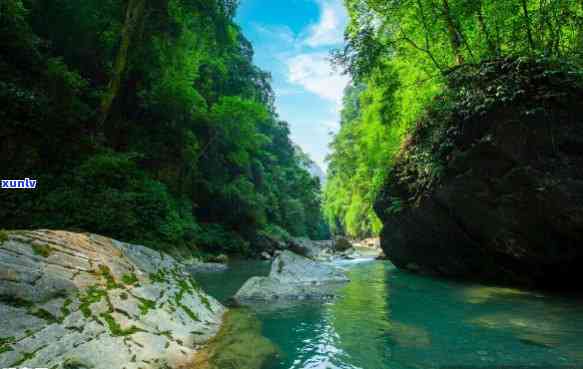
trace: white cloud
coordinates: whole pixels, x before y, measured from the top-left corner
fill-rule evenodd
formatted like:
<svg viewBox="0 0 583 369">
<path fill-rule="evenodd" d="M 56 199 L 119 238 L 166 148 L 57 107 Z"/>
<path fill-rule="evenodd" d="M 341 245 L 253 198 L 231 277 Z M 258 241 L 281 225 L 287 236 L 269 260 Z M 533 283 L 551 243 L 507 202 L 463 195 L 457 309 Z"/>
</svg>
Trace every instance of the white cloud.
<svg viewBox="0 0 583 369">
<path fill-rule="evenodd" d="M 287 60 L 288 74 L 288 79 L 290 83 L 296 84 L 301 86 L 306 90 L 317 95 L 326 100 L 333 102 L 339 107 L 341 103 L 344 89 L 349 81 L 349 77 L 335 72 L 333 70 L 329 60 L 329 55 L 326 53 L 306 53 L 293 56 Z"/>
<path fill-rule="evenodd" d="M 278 44 L 273 45 L 280 47 L 282 43 L 287 46 L 292 45 L 298 45 L 299 41 L 297 40 L 296 36 L 291 28 L 285 25 L 267 25 L 256 23 L 254 23 L 253 26 L 257 32 L 267 39 L 269 39 Z"/>
<path fill-rule="evenodd" d="M 344 41 L 343 36 L 348 19 L 342 0 L 311 0 L 319 6 L 319 16 L 317 21 L 307 25 L 299 32 L 284 24 L 253 24 L 254 30 L 262 40 L 262 48 L 259 60 L 261 65 L 272 72 L 275 82 L 273 87 L 277 98 L 276 103 L 283 119 L 289 121 L 292 128 L 292 138 L 294 142 L 299 143 L 322 168 L 326 168 L 325 158 L 328 152 L 328 146 L 332 138 L 331 133 L 338 132 L 343 92 L 350 79 L 334 71 L 329 59 L 331 48 L 340 47 Z"/>
<path fill-rule="evenodd" d="M 341 0 L 317 0 L 320 7 L 320 18 L 318 22 L 308 27 L 306 39 L 304 39 L 304 43 L 311 47 L 317 47 L 335 45 L 341 44 L 343 41 L 343 33 L 348 19 L 346 11 Z"/>
<path fill-rule="evenodd" d="M 288 96 L 295 95 L 299 95 L 303 93 L 305 93 L 305 91 L 301 89 L 287 88 L 282 88 L 274 87 L 274 90 L 276 97 Z"/>
<path fill-rule="evenodd" d="M 322 126 L 326 128 L 328 132 L 335 132 L 338 130 L 339 126 L 339 122 L 335 120 L 329 120 L 331 121 L 326 121 L 322 122 Z"/>
</svg>

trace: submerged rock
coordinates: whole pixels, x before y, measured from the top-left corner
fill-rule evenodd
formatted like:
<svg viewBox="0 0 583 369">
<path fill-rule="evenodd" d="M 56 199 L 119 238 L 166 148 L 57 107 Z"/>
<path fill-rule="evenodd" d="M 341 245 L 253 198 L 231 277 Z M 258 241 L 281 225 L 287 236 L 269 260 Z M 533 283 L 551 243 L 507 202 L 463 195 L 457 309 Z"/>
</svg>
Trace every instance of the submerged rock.
<svg viewBox="0 0 583 369">
<path fill-rule="evenodd" d="M 182 265 L 171 257 L 144 247 L 120 242 L 96 235 L 43 230 L 8 232 L 0 241 L 0 367 L 27 367 L 111 369 L 116 368 L 137 369 L 182 368 L 190 366 L 200 345 L 207 342 L 218 330 L 225 310 L 221 304 L 203 292 Z"/>
<path fill-rule="evenodd" d="M 388 330 L 388 333 L 398 346 L 412 348 L 431 347 L 431 337 L 428 331 L 422 327 L 419 326 L 392 321 Z"/>
<path fill-rule="evenodd" d="M 333 297 L 335 290 L 345 282 L 349 281 L 344 271 L 331 265 L 314 261 L 300 255 L 295 254 L 289 251 L 284 251 L 273 260 L 269 277 L 253 277 L 244 284 L 235 296 L 235 301 L 242 302 L 253 300 L 302 299 L 316 299 Z"/>
<path fill-rule="evenodd" d="M 269 364 L 274 362 L 279 354 L 279 351 L 273 343 L 261 335 L 261 322 L 250 311 L 243 309 L 231 309 L 225 314 L 224 323 L 219 332 L 197 356 L 192 368 L 201 369 L 261 369 L 266 368 Z"/>
</svg>

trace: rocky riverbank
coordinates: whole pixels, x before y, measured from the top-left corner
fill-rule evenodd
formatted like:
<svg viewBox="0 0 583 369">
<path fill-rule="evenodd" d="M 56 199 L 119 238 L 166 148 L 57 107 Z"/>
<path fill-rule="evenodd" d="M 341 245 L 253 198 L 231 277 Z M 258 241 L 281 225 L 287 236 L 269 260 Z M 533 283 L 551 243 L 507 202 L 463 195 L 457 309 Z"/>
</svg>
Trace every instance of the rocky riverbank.
<svg viewBox="0 0 583 369">
<path fill-rule="evenodd" d="M 198 352 L 219 330 L 225 309 L 222 305 L 202 291 L 183 265 L 171 257 L 144 247 L 125 243 L 96 235 L 43 230 L 43 231 L 0 232 L 0 367 L 25 367 L 114 369 L 168 369 L 191 368 Z"/>
<path fill-rule="evenodd" d="M 368 242 L 361 243 L 357 242 L 353 242 L 344 237 L 337 237 L 333 239 L 316 241 L 305 238 L 291 238 L 287 240 L 279 240 L 266 236 L 262 236 L 258 241 L 260 247 L 263 251 L 261 257 L 268 260 L 272 259 L 277 256 L 283 251 L 290 251 L 294 253 L 316 261 L 330 261 L 340 259 L 353 259 L 361 256 L 357 248 L 375 250 L 374 245 Z M 376 248 L 378 254 L 367 253 L 367 256 L 371 255 L 376 256 L 381 252 L 380 246 Z"/>
</svg>

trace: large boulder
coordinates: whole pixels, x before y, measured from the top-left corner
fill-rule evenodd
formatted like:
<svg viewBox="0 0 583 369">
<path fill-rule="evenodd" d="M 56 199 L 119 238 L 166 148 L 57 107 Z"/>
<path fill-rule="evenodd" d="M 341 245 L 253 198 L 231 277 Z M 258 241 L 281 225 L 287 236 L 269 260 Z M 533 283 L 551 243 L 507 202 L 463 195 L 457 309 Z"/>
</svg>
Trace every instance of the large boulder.
<svg viewBox="0 0 583 369">
<path fill-rule="evenodd" d="M 344 271 L 331 265 L 318 262 L 309 259 L 293 253 L 289 251 L 284 251 L 273 261 L 269 277 L 281 283 L 287 283 L 291 284 L 296 283 L 317 283 L 344 282 L 349 281 Z"/>
<path fill-rule="evenodd" d="M 225 308 L 218 302 L 204 293 L 181 264 L 171 257 L 144 247 L 120 242 L 96 235 L 43 230 L 37 231 L 0 232 L 0 367 L 26 367 L 110 369 L 115 368 L 137 369 L 190 368 L 197 352 L 219 329 Z"/>
<path fill-rule="evenodd" d="M 310 258 L 316 255 L 319 251 L 316 247 L 313 241 L 306 238 L 293 238 L 288 241 L 287 248 L 292 252 L 299 255 Z"/>
<path fill-rule="evenodd" d="M 450 112 L 431 111 L 417 126 L 397 160 L 386 183 L 377 200 L 375 208 L 384 225 L 381 237 L 382 247 L 387 257 L 398 267 L 418 272 L 551 289 L 579 289 L 583 274 L 583 122 L 583 89 L 580 82 L 573 81 L 577 73 L 564 73 L 554 66 L 516 61 L 501 60 L 488 63 L 466 73 L 463 67 L 451 76 L 450 95 L 442 99 L 454 105 Z"/>
<path fill-rule="evenodd" d="M 320 263 L 285 250 L 273 260 L 269 277 L 253 277 L 244 284 L 235 296 L 235 300 L 241 303 L 257 300 L 267 301 L 272 300 L 318 299 L 332 297 L 336 289 L 348 280 L 344 271 L 331 265 Z"/>
<path fill-rule="evenodd" d="M 353 246 L 351 242 L 345 237 L 337 237 L 334 241 L 334 250 L 337 252 L 344 252 L 353 248 Z"/>
<path fill-rule="evenodd" d="M 294 253 L 304 256 L 308 258 L 316 260 L 327 261 L 331 260 L 335 252 L 335 244 L 334 240 L 326 240 L 316 241 L 305 238 L 292 238 L 288 243 L 288 249 Z"/>
<path fill-rule="evenodd" d="M 265 233 L 261 233 L 257 235 L 253 243 L 254 247 L 262 253 L 264 252 L 273 255 L 276 251 L 285 249 L 289 246 L 287 242 L 277 237 Z"/>
</svg>

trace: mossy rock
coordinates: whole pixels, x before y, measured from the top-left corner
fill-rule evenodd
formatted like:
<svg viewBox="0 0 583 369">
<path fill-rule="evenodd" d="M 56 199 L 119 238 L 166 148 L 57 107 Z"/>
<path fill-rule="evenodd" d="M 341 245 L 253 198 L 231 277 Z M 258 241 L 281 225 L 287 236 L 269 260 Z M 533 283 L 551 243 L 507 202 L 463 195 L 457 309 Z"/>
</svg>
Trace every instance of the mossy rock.
<svg viewBox="0 0 583 369">
<path fill-rule="evenodd" d="M 224 321 L 220 331 L 217 335 L 202 352 L 198 354 L 194 367 L 202 369 L 238 369 L 242 368 L 251 369 L 263 369 L 271 367 L 277 360 L 279 353 L 278 348 L 269 340 L 261 335 L 261 323 L 251 312 L 246 309 L 234 309 L 229 311 L 225 314 Z"/>
<path fill-rule="evenodd" d="M 8 232 L 4 230 L 0 230 L 0 245 L 9 240 L 9 234 Z"/>
<path fill-rule="evenodd" d="M 343 237 L 339 237 L 335 240 L 334 245 L 335 251 L 340 252 L 346 251 L 352 248 L 353 246 L 352 244 L 347 238 Z"/>
<path fill-rule="evenodd" d="M 225 264 L 229 262 L 229 258 L 227 255 L 223 254 L 218 254 L 220 255 L 213 255 L 209 257 L 208 256 L 207 262 L 211 262 Z"/>
<path fill-rule="evenodd" d="M 33 251 L 35 254 L 43 257 L 46 258 L 50 256 L 54 250 L 50 245 L 46 244 L 39 244 L 33 243 L 32 246 Z"/>
<path fill-rule="evenodd" d="M 122 282 L 126 285 L 134 285 L 138 283 L 139 281 L 137 277 L 134 273 L 127 273 L 122 276 Z"/>
</svg>

